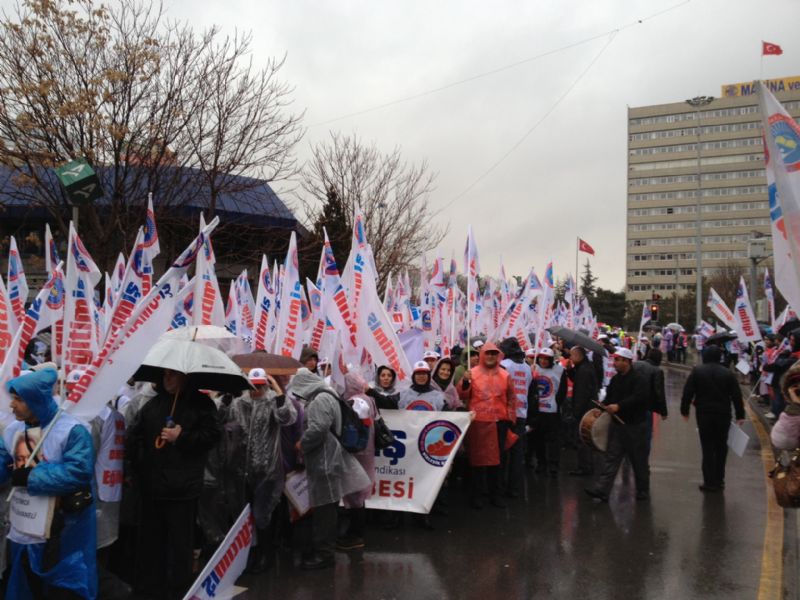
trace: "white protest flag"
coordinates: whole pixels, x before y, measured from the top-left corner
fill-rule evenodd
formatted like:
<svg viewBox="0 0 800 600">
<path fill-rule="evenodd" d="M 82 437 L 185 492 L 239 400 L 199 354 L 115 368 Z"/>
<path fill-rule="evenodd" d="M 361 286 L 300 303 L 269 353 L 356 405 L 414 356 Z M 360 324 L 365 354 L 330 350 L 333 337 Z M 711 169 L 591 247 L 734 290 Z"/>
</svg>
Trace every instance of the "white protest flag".
<svg viewBox="0 0 800 600">
<path fill-rule="evenodd" d="M 739 325 L 736 329 L 739 340 L 744 343 L 761 341 L 762 337 L 754 313 L 752 309 L 743 277 L 740 277 L 740 281 L 737 287 L 735 306 L 735 315 Z"/>
<path fill-rule="evenodd" d="M 336 329 L 341 331 L 345 350 L 346 359 L 349 363 L 358 359 L 355 350 L 357 344 L 356 337 L 356 326 L 353 316 L 353 304 L 348 301 L 348 296 L 339 273 L 335 257 L 326 231 L 324 231 L 324 241 L 321 260 L 323 264 L 322 273 L 322 310 L 327 321 Z M 363 282 L 362 274 L 358 273 L 359 290 Z"/>
<path fill-rule="evenodd" d="M 88 420 L 94 418 L 117 391 L 120 385 L 132 376 L 152 346 L 169 327 L 174 314 L 181 280 L 202 250 L 205 240 L 220 220 L 215 217 L 173 263 L 145 297 L 140 300 L 135 294 L 129 296 L 124 288 L 121 294 L 121 301 L 135 307 L 123 327 L 117 330 L 115 337 L 108 336 L 103 346 L 88 366 L 79 381 L 75 384 L 61 408 Z"/>
<path fill-rule="evenodd" d="M 97 351 L 98 328 L 94 318 L 94 289 L 101 277 L 101 273 L 84 246 L 72 223 L 70 224 L 65 281 L 65 306 L 64 310 L 63 365 L 67 374 L 78 367 L 88 365 Z"/>
<path fill-rule="evenodd" d="M 238 335 L 245 340 L 251 338 L 254 327 L 255 303 L 249 281 L 247 270 L 245 268 L 236 279 L 235 293 L 239 317 L 239 324 Z"/>
<path fill-rule="evenodd" d="M 472 337 L 476 318 L 480 310 L 479 291 L 477 278 L 480 272 L 480 265 L 477 247 L 474 237 L 471 224 L 469 225 L 467 240 L 464 253 L 464 269 L 467 276 L 467 295 L 468 309 L 467 322 L 468 336 Z"/>
<path fill-rule="evenodd" d="M 170 329 L 177 329 L 188 326 L 192 321 L 194 282 L 195 281 L 191 280 L 179 285 L 179 291 L 176 300 L 173 317 L 170 325 Z M 184 279 L 187 277 L 184 274 Z"/>
<path fill-rule="evenodd" d="M 246 567 L 253 539 L 255 525 L 252 517 L 250 505 L 248 503 L 226 536 L 183 598 L 183 600 L 210 600 L 233 597 L 233 586 Z"/>
<path fill-rule="evenodd" d="M 278 317 L 275 350 L 277 354 L 299 358 L 302 348 L 302 313 L 303 291 L 299 276 L 299 268 L 296 237 L 295 232 L 292 232 L 284 266 L 284 272 L 281 283 L 280 310 Z"/>
<path fill-rule="evenodd" d="M 356 252 L 353 267 L 354 272 L 361 272 L 365 283 L 360 296 L 360 303 L 357 309 L 357 338 L 358 347 L 366 349 L 371 356 L 375 365 L 386 365 L 393 369 L 397 375 L 397 380 L 401 382 L 407 381 L 411 375 L 410 365 L 390 320 L 383 307 L 375 285 L 375 278 L 363 252 Z"/>
<path fill-rule="evenodd" d="M 38 293 L 27 309 L 4 360 L 0 374 L 0 407 L 5 408 L 10 400 L 5 384 L 10 379 L 18 376 L 21 370 L 27 346 L 37 333 L 62 317 L 64 302 L 64 277 L 61 262 L 52 271 L 45 284 Z"/>
<path fill-rule="evenodd" d="M 394 295 L 392 279 L 392 273 L 390 272 L 387 278 L 384 294 L 383 303 L 385 309 L 387 313 L 391 313 L 393 308 L 394 300 Z"/>
<path fill-rule="evenodd" d="M 125 275 L 126 265 L 127 264 L 124 256 L 122 252 L 119 252 L 114 268 L 111 274 L 111 283 L 112 291 L 114 295 L 118 294 L 122 284 Z"/>
<path fill-rule="evenodd" d="M 759 83 L 759 107 L 763 125 L 765 162 L 772 228 L 775 284 L 791 306 L 800 306 L 800 127 L 763 84 Z"/>
<path fill-rule="evenodd" d="M 268 350 L 267 341 L 270 324 L 273 317 L 275 297 L 275 292 L 267 258 L 266 255 L 262 255 L 261 265 L 259 275 L 259 282 L 256 301 L 254 319 L 254 330 L 252 338 L 252 346 L 254 350 Z"/>
<path fill-rule="evenodd" d="M 228 299 L 225 308 L 225 326 L 229 331 L 235 335 L 239 336 L 239 317 L 238 306 L 236 298 L 236 281 L 230 279 Z"/>
<path fill-rule="evenodd" d="M 775 302 L 773 284 L 768 269 L 765 267 L 764 280 L 764 289 L 765 297 L 767 301 L 770 327 L 775 331 Z"/>
<path fill-rule="evenodd" d="M 55 242 L 48 223 L 45 227 L 45 266 L 47 274 L 51 274 L 56 265 L 59 264 L 60 260 Z M 62 355 L 63 327 L 63 308 L 61 312 L 62 318 L 52 325 L 51 342 L 51 352 L 52 360 L 60 363 Z"/>
<path fill-rule="evenodd" d="M 542 295 L 539 300 L 538 319 L 536 326 L 535 340 L 537 353 L 543 347 L 544 337 L 544 333 L 553 315 L 553 304 L 555 296 L 553 266 L 552 260 L 547 265 L 545 270 L 544 279 L 541 283 L 543 291 Z"/>
<path fill-rule="evenodd" d="M 124 326 L 135 308 L 135 303 L 149 293 L 149 289 L 145 292 L 145 286 L 152 287 L 152 282 L 146 284 L 142 268 L 144 231 L 140 226 L 134 244 L 119 285 L 119 291 L 114 297 L 114 303 L 105 316 L 107 324 L 103 338 L 103 342 L 114 337 L 120 328 Z M 123 291 L 128 299 L 134 298 L 136 302 L 122 301 Z"/>
<path fill-rule="evenodd" d="M 524 312 L 528 310 L 534 299 L 543 295 L 543 290 L 540 282 L 536 276 L 533 268 L 532 268 L 517 296 L 508 306 L 495 333 L 494 337 L 498 339 L 503 339 L 510 336 L 516 336 L 517 329 L 521 324 Z"/>
<path fill-rule="evenodd" d="M 193 325 L 215 325 L 224 328 L 225 322 L 225 312 L 221 294 L 215 270 L 215 257 L 211 240 L 207 235 L 204 240 L 203 252 L 197 258 L 195 284 L 195 288 L 193 296 Z M 206 225 L 202 213 L 200 219 L 200 229 L 203 230 Z"/>
<path fill-rule="evenodd" d="M 569 274 L 565 285 L 564 302 L 570 306 L 567 309 L 565 306 L 565 317 L 566 327 L 573 329 L 575 327 L 574 318 L 575 296 L 576 297 L 574 280 L 571 274 Z"/>
<path fill-rule="evenodd" d="M 737 329 L 738 322 L 734 314 L 727 305 L 713 288 L 710 288 L 709 292 L 709 296 L 707 301 L 707 305 L 715 316 L 717 316 L 728 329 L 733 330 Z"/>
<path fill-rule="evenodd" d="M 419 301 L 420 327 L 423 333 L 424 345 L 425 351 L 434 350 L 435 340 L 435 333 L 433 329 L 433 300 L 428 277 L 428 271 L 424 252 L 421 257 Z"/>
<path fill-rule="evenodd" d="M 109 323 L 115 295 L 113 289 L 110 275 L 106 271 L 103 276 L 104 282 L 103 302 L 100 309 L 101 315 L 101 336 L 104 337 L 107 331 Z"/>
<path fill-rule="evenodd" d="M 49 226 L 46 222 L 45 231 L 45 267 L 48 274 L 52 272 L 55 267 L 60 261 L 56 246 Z"/>
<path fill-rule="evenodd" d="M 12 311 L 12 329 L 16 331 L 25 314 L 25 304 L 27 300 L 29 290 L 16 241 L 14 236 L 10 236 L 7 278 L 7 292 Z"/>
<path fill-rule="evenodd" d="M 374 278 L 377 274 L 373 272 L 374 264 L 371 248 L 367 242 L 365 230 L 365 220 L 361 207 L 356 204 L 353 221 L 353 235 L 350 252 L 341 278 L 347 292 L 347 296 L 350 304 L 350 321 L 354 327 L 357 320 L 357 308 L 360 303 L 360 298 L 365 282 L 363 281 L 364 271 L 354 269 L 356 257 L 359 252 L 370 266 L 369 271 Z"/>
<path fill-rule="evenodd" d="M 148 203 L 144 231 L 144 244 L 145 254 L 152 260 L 157 257 L 160 252 L 160 247 L 152 199 L 152 193 L 148 195 Z"/>
<path fill-rule="evenodd" d="M 310 336 L 308 345 L 319 353 L 322 340 L 326 327 L 326 319 L 323 310 L 323 302 L 322 293 L 310 279 L 306 279 L 306 287 L 311 308 L 311 319 Z"/>
<path fill-rule="evenodd" d="M 6 288 L 1 276 L 0 277 L 0 361 L 4 360 L 9 347 L 11 344 L 15 331 L 12 327 L 12 322 L 13 316 L 7 293 Z"/>
<path fill-rule="evenodd" d="M 280 312 L 280 299 L 282 276 L 283 266 L 278 264 L 276 259 L 273 264 L 272 277 L 274 291 L 274 301 L 272 307 L 272 317 L 270 318 L 266 341 L 266 347 L 268 351 L 273 352 L 275 348 L 277 334 L 278 320 Z"/>
</svg>

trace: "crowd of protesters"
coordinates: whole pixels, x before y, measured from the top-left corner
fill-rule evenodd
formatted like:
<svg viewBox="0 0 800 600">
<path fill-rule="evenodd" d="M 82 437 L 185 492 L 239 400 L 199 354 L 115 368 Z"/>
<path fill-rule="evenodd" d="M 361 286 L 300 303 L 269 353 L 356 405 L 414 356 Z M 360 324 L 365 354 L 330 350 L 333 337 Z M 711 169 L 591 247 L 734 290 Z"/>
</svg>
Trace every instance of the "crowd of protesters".
<svg viewBox="0 0 800 600">
<path fill-rule="evenodd" d="M 382 410 L 470 411 L 472 421 L 462 448 L 432 513 L 446 516 L 448 503 L 461 488 L 474 511 L 502 507 L 523 493 L 527 469 L 550 479 L 565 475 L 592 478 L 586 494 L 606 502 L 617 471 L 626 458 L 634 469 L 637 501 L 649 499 L 649 458 L 654 414 L 667 418 L 663 373 L 659 367 L 664 352 L 680 363 L 688 336 L 676 331 L 669 346 L 660 338 L 638 340 L 609 329 L 597 338 L 605 353 L 554 338 L 525 353 L 515 338 L 496 341 L 472 340 L 468 348 L 453 348 L 450 358 L 429 350 L 413 367 L 409 386 L 399 387 L 395 371 L 382 364 L 369 377 L 352 367 L 344 376 L 344 385 L 333 383 L 327 359 L 304 347 L 295 375 L 273 375 L 257 367 L 246 374 L 253 389 L 236 396 L 193 389 L 187 375 L 166 369 L 159 384 L 128 382 L 92 424 L 61 416 L 57 434 L 47 438 L 41 463 L 16 469 L 20 433 L 27 444 L 28 434 L 46 428 L 54 418 L 60 386 L 56 369 L 42 357 L 27 356 L 33 370 L 7 383 L 16 420 L 5 428 L 1 458 L 8 467 L 0 476 L 16 489 L 58 497 L 52 540 L 38 545 L 12 527 L 7 536 L 11 546 L 4 581 L 14 598 L 181 598 L 247 503 L 251 505 L 256 535 L 246 571 L 254 574 L 269 571 L 279 554 L 293 549 L 292 563 L 303 569 L 325 569 L 334 565 L 334 552 L 364 548 L 368 522 L 374 527 L 405 526 L 401 512 L 369 516 L 365 504 L 372 491 L 375 475 L 374 425 Z M 614 417 L 604 455 L 579 441 L 578 423 L 600 402 Z M 340 439 L 344 421 L 343 401 L 368 425 L 368 442 L 359 452 L 346 451 Z M 760 370 L 780 375 L 800 353 L 800 330 L 789 335 L 789 348 L 778 353 L 767 340 Z M 303 468 L 309 484 L 310 516 L 299 515 L 283 494 L 287 477 Z M 430 515 L 412 519 L 412 526 L 435 527 Z M 70 373 L 64 383 L 67 393 L 81 373 Z"/>
</svg>

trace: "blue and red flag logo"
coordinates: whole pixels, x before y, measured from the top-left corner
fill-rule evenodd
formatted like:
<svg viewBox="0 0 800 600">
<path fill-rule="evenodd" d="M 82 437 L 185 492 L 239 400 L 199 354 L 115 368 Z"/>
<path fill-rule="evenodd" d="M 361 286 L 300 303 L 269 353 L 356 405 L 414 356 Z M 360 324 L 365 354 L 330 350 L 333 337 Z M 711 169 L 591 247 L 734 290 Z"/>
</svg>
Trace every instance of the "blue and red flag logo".
<svg viewBox="0 0 800 600">
<path fill-rule="evenodd" d="M 782 160 L 788 172 L 800 170 L 800 127 L 792 118 L 782 114 L 775 114 L 770 116 L 769 121 L 771 134 L 781 156 Z"/>
</svg>

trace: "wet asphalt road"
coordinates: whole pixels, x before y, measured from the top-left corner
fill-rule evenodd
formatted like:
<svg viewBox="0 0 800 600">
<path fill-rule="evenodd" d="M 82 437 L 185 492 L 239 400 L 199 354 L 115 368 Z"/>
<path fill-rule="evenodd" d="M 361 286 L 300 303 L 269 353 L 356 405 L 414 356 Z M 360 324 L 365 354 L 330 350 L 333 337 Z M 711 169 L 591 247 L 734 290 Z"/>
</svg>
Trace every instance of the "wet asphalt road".
<svg viewBox="0 0 800 600">
<path fill-rule="evenodd" d="M 469 509 L 465 492 L 456 488 L 449 493 L 448 516 L 434 516 L 435 531 L 427 531 L 415 525 L 408 514 L 403 529 L 384 531 L 377 523 L 369 528 L 364 552 L 337 553 L 335 569 L 307 573 L 292 564 L 300 559 L 283 550 L 276 565 L 266 574 L 241 578 L 238 583 L 250 589 L 237 598 L 295 600 L 330 598 L 346 600 L 409 598 L 419 599 L 572 598 L 580 599 L 697 598 L 743 599 L 757 597 L 765 522 L 765 484 L 755 429 L 749 421 L 744 428 L 752 439 L 743 459 L 729 453 L 725 494 L 704 495 L 696 488 L 702 480 L 699 466 L 700 450 L 694 419 L 686 423 L 679 416 L 679 399 L 685 374 L 669 373 L 667 379 L 670 417 L 666 422 L 656 421 L 651 458 L 651 501 L 636 503 L 632 478 L 618 477 L 609 504 L 597 504 L 582 492 L 590 480 L 566 476 L 574 464 L 574 452 L 563 452 L 560 476 L 555 480 L 528 472 L 526 497 L 508 500 L 508 508 Z"/>
</svg>

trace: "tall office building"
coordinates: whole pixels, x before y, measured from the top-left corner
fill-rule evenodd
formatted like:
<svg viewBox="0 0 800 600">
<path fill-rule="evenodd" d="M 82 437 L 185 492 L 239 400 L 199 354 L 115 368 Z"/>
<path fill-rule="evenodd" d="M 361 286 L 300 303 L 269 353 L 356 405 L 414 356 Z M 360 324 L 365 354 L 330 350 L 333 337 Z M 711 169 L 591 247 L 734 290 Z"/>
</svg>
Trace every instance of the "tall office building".
<svg viewBox="0 0 800 600">
<path fill-rule="evenodd" d="M 740 266 L 745 273 L 749 270 L 748 245 L 750 239 L 770 235 L 769 207 L 764 165 L 760 114 L 753 83 L 723 85 L 720 99 L 704 97 L 692 103 L 687 101 L 628 109 L 628 169 L 626 295 L 628 300 L 644 301 L 658 294 L 665 299 L 673 297 L 674 289 L 681 295 L 696 288 L 696 264 L 697 208 L 700 207 L 701 262 L 704 276 L 710 276 L 714 270 L 732 265 Z M 800 76 L 768 81 L 778 99 L 796 120 L 800 115 Z M 772 267 L 771 257 L 758 265 Z M 767 240 L 767 249 L 771 255 L 771 241 Z"/>
</svg>

